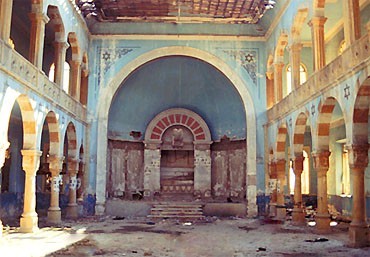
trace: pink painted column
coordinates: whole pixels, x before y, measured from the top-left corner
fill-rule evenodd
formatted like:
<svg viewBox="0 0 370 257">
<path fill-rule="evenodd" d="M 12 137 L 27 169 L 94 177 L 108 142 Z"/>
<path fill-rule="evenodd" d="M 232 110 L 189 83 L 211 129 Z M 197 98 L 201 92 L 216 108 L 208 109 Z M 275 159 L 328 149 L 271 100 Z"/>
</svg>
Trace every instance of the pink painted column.
<svg viewBox="0 0 370 257">
<path fill-rule="evenodd" d="M 77 196 L 77 192 L 76 194 L 77 188 L 77 176 L 79 165 L 79 163 L 77 159 L 69 159 L 68 162 L 67 166 L 68 164 L 69 184 L 69 202 L 67 206 L 66 217 L 71 218 L 78 218 L 78 213 Z"/>
<path fill-rule="evenodd" d="M 285 220 L 286 216 L 286 212 L 284 194 L 284 187 L 286 179 L 285 178 L 286 160 L 284 159 L 279 159 L 281 160 L 277 160 L 276 164 L 277 178 L 277 213 L 276 218 L 281 220 Z"/>
<path fill-rule="evenodd" d="M 33 150 L 21 150 L 22 155 L 23 159 L 22 165 L 25 172 L 25 182 L 24 203 L 24 207 L 23 212 L 21 216 L 20 223 L 20 232 L 25 233 L 30 233 L 38 231 L 38 216 L 36 212 L 36 173 L 39 167 L 40 161 L 40 157 L 42 152 L 37 150 L 31 149 Z"/>
<path fill-rule="evenodd" d="M 301 181 L 301 177 L 303 170 L 303 165 L 304 159 L 303 155 L 299 156 L 296 156 L 293 162 L 293 168 L 295 176 L 294 200 L 294 206 L 292 218 L 293 222 L 297 225 L 305 225 L 305 215 L 302 204 L 302 196 Z"/>
<path fill-rule="evenodd" d="M 64 156 L 57 156 L 53 155 L 55 156 L 51 156 L 48 158 L 49 164 L 49 169 L 51 173 L 52 177 L 51 192 L 50 206 L 48 210 L 48 214 L 47 218 L 49 223 L 54 224 L 60 224 L 61 222 L 61 210 L 59 206 L 59 185 L 60 179 L 59 175 L 62 169 L 63 162 L 64 158 Z"/>
<path fill-rule="evenodd" d="M 327 174 L 329 167 L 329 160 L 330 152 L 325 150 L 326 151 L 321 151 L 313 152 L 312 155 L 314 159 L 314 166 L 317 173 L 317 179 L 318 177 L 317 185 L 318 193 L 317 197 L 317 201 L 318 207 L 317 205 L 316 224 L 316 228 L 321 232 L 328 232 L 330 228 L 330 216 L 328 212 L 327 184 Z"/>
<path fill-rule="evenodd" d="M 13 1 L 11 0 L 0 0 L 0 40 L 2 40 L 6 43 L 9 44 L 11 25 L 12 9 L 13 5 Z"/>
<path fill-rule="evenodd" d="M 9 147 L 9 142 L 4 142 L 0 144 L 0 168 L 3 167 L 5 161 L 6 155 L 6 151 Z M 3 227 L 1 220 L 0 221 L 0 237 L 2 237 L 2 233 Z M 1 173 L 0 171 L 0 175 L 1 177 Z"/>
<path fill-rule="evenodd" d="M 327 19 L 326 17 L 319 17 L 315 16 L 317 17 L 312 17 L 312 18 L 309 23 L 311 27 L 312 37 L 312 41 L 314 65 L 314 71 L 317 71 L 321 69 L 325 66 L 325 44 L 324 25 Z"/>
<path fill-rule="evenodd" d="M 349 152 L 349 164 L 352 177 L 353 181 L 353 192 L 352 219 L 349 230 L 350 244 L 355 247 L 363 247 L 368 245 L 369 233 L 369 226 L 367 223 L 366 211 L 365 184 L 365 171 L 368 165 L 368 151 L 369 147 L 368 143 L 363 145 L 351 145 L 346 147 Z"/>
<path fill-rule="evenodd" d="M 42 70 L 43 54 L 44 47 L 45 25 L 49 20 L 48 16 L 42 13 L 30 13 L 29 16 L 31 22 L 30 41 L 29 61 L 33 64 L 39 69 Z"/>
<path fill-rule="evenodd" d="M 61 87 L 63 87 L 63 82 L 64 66 L 66 54 L 66 49 L 67 49 L 69 45 L 65 42 L 54 42 L 55 55 L 54 60 L 55 70 L 54 77 L 55 75 L 54 82 L 57 84 Z"/>
</svg>

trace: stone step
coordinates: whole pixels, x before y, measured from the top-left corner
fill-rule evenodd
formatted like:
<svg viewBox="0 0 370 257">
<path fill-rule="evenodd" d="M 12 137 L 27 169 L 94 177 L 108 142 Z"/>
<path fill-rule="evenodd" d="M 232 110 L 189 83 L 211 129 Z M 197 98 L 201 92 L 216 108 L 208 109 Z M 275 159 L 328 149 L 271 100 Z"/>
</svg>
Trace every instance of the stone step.
<svg viewBox="0 0 370 257">
<path fill-rule="evenodd" d="M 147 217 L 152 218 L 173 218 L 184 219 L 182 218 L 191 219 L 197 219 L 204 218 L 203 213 L 203 208 L 202 204 L 187 203 L 177 202 L 165 202 L 161 203 L 155 203 L 151 209 L 151 214 Z"/>
</svg>

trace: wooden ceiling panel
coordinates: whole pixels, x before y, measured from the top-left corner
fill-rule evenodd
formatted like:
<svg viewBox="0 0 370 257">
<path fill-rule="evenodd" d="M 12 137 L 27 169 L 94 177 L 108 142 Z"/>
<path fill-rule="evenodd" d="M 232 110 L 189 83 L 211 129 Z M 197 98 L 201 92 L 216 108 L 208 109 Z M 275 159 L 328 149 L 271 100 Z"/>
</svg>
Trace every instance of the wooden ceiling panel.
<svg viewBox="0 0 370 257">
<path fill-rule="evenodd" d="M 210 22 L 233 23 L 257 23 L 267 9 L 266 6 L 269 0 L 80 0 L 80 5 L 86 6 L 88 1 L 90 5 L 89 11 L 93 10 L 94 15 L 101 21 L 141 21 L 176 22 L 180 21 L 185 22 Z"/>
</svg>

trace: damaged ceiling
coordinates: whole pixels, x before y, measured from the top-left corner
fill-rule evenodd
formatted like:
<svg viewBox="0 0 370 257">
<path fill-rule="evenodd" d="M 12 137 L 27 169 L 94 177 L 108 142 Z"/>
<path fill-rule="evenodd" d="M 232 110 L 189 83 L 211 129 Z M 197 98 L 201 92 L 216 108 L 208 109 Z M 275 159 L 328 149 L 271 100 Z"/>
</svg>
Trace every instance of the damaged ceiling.
<svg viewBox="0 0 370 257">
<path fill-rule="evenodd" d="M 86 16 L 94 16 L 100 21 L 131 22 L 172 22 L 195 23 L 217 22 L 221 23 L 238 24 L 254 24 L 258 22 L 267 10 L 274 7 L 275 1 L 269 0 L 80 0 L 78 4 L 82 12 Z"/>
</svg>

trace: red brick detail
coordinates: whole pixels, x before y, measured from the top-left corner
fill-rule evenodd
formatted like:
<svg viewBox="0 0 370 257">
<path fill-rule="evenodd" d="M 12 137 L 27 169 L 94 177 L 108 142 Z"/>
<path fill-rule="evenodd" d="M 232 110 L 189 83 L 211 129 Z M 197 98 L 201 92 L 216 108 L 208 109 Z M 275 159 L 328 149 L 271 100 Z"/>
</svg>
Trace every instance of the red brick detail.
<svg viewBox="0 0 370 257">
<path fill-rule="evenodd" d="M 334 109 L 335 105 L 324 105 L 321 110 L 321 113 L 332 113 L 333 109 Z"/>
<path fill-rule="evenodd" d="M 201 134 L 196 136 L 196 140 L 205 140 L 205 134 Z"/>
<path fill-rule="evenodd" d="M 188 117 L 187 115 L 182 115 L 181 123 L 184 124 L 185 124 L 186 120 Z"/>
<path fill-rule="evenodd" d="M 156 127 L 154 127 L 153 132 L 158 133 L 156 134 L 161 134 L 162 132 L 162 130 L 160 128 Z"/>
<path fill-rule="evenodd" d="M 166 128 L 166 126 L 160 121 L 159 121 L 156 126 L 160 127 L 162 130 Z"/>
<path fill-rule="evenodd" d="M 196 121 L 189 127 L 193 130 L 199 126 L 199 123 Z"/>
<path fill-rule="evenodd" d="M 175 123 L 175 120 L 174 115 L 170 115 L 169 118 L 171 124 Z"/>
<path fill-rule="evenodd" d="M 200 127 L 194 131 L 194 134 L 198 134 L 203 133 L 203 131 L 202 127 Z"/>
<path fill-rule="evenodd" d="M 295 134 L 294 137 L 294 144 L 303 144 L 304 142 L 304 134 Z"/>
<path fill-rule="evenodd" d="M 190 116 L 186 124 L 188 126 L 190 126 L 194 121 L 195 120 L 191 117 Z"/>
<path fill-rule="evenodd" d="M 319 124 L 318 125 L 318 136 L 327 136 L 329 135 L 330 127 L 330 123 L 321 123 Z"/>
<path fill-rule="evenodd" d="M 152 133 L 151 135 L 151 139 L 160 139 L 160 136 L 156 134 Z"/>
<path fill-rule="evenodd" d="M 355 108 L 353 121 L 355 122 L 353 123 L 367 123 L 368 121 L 368 115 L 369 109 L 363 109 Z"/>
<path fill-rule="evenodd" d="M 176 114 L 175 117 L 176 123 L 180 123 L 181 119 L 181 114 Z"/>
<path fill-rule="evenodd" d="M 170 124 L 170 123 L 167 118 L 168 117 L 164 117 L 162 120 L 164 124 L 168 127 Z"/>
</svg>

